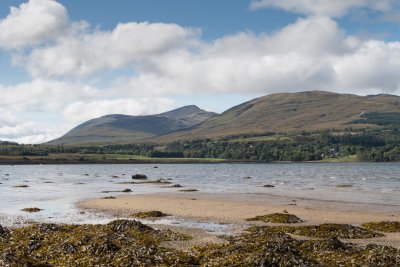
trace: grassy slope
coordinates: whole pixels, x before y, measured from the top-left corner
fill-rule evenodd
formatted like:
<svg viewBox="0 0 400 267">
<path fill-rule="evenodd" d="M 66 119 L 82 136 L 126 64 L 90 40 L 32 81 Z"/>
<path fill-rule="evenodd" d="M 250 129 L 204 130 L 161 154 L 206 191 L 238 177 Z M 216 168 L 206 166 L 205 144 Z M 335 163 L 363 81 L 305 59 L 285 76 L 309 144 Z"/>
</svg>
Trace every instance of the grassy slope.
<svg viewBox="0 0 400 267">
<path fill-rule="evenodd" d="M 210 137 L 219 137 L 253 133 L 274 132 L 284 132 L 333 128 L 337 129 L 351 127 L 359 128 L 368 126 L 373 127 L 377 126 L 351 123 L 360 118 L 359 115 L 363 112 L 379 111 L 390 112 L 400 112 L 400 97 L 396 96 L 373 96 L 363 97 L 361 96 L 314 91 L 290 94 L 273 94 L 250 101 L 230 109 L 220 115 L 206 121 L 199 126 L 189 131 L 183 131 L 158 138 L 159 141 L 169 141 L 183 139 L 188 139 Z"/>
</svg>

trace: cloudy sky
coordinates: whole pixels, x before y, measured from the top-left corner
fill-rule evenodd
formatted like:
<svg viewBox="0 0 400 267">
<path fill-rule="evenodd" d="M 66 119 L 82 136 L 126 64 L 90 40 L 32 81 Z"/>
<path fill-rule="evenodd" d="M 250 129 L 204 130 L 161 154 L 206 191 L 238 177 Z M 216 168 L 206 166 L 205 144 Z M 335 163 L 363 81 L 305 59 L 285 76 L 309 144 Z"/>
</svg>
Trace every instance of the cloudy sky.
<svg viewBox="0 0 400 267">
<path fill-rule="evenodd" d="M 76 125 L 92 118 L 115 113 L 137 115 L 158 113 L 184 105 L 195 104 L 204 109 L 219 112 L 249 99 L 270 93 L 318 90 L 365 95 L 380 93 L 400 94 L 400 2 L 396 0 L 211 0 L 192 1 L 182 0 L 121 0 L 115 1 L 79 0 L 0 0 L 0 140 L 11 140 L 23 143 L 40 143 L 58 137 Z"/>
</svg>

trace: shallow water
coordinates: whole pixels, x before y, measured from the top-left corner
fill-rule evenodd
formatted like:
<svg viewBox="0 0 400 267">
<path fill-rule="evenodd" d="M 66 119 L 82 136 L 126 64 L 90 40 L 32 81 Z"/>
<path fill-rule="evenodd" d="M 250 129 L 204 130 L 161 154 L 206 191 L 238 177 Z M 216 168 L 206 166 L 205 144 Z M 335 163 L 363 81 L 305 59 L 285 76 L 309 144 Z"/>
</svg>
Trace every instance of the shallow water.
<svg viewBox="0 0 400 267">
<path fill-rule="evenodd" d="M 84 214 L 75 208 L 74 203 L 87 198 L 124 194 L 125 193 L 102 193 L 102 191 L 123 190 L 128 188 L 132 190 L 131 194 L 142 194 L 164 192 L 174 192 L 183 188 L 163 188 L 159 185 L 130 185 L 117 183 L 131 181 L 131 174 L 144 173 L 151 179 L 170 178 L 173 184 L 179 184 L 186 188 L 194 188 L 206 193 L 245 194 L 251 197 L 252 194 L 269 194 L 316 199 L 378 204 L 400 205 L 400 163 L 347 163 L 343 164 L 335 163 L 291 163 L 289 164 L 135 164 L 113 165 L 40 165 L 0 166 L 0 224 L 7 225 L 12 225 L 25 220 L 33 220 L 63 223 L 97 223 L 106 222 L 111 219 L 103 215 L 85 212 Z M 20 210 L 28 207 L 38 207 L 44 210 L 38 213 L 28 214 Z M 264 188 L 264 184 L 272 184 L 275 188 Z M 28 188 L 19 188 L 18 185 L 28 185 Z"/>
</svg>

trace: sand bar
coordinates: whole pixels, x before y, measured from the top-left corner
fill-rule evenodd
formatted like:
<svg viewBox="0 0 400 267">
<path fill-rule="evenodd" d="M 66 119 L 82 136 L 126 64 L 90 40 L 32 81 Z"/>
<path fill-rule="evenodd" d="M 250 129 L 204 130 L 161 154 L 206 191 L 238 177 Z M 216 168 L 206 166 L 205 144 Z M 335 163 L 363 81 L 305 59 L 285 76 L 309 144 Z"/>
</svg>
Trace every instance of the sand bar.
<svg viewBox="0 0 400 267">
<path fill-rule="evenodd" d="M 173 216 L 191 220 L 229 224 L 236 224 L 235 231 L 240 232 L 251 225 L 264 223 L 246 221 L 246 219 L 265 214 L 280 212 L 287 212 L 296 215 L 305 221 L 299 225 L 330 223 L 350 224 L 359 226 L 363 223 L 374 221 L 400 221 L 400 206 L 354 203 L 327 201 L 288 197 L 260 194 L 262 195 L 253 194 L 249 195 L 243 194 L 209 194 L 196 192 L 192 193 L 179 193 L 166 194 L 117 196 L 117 199 L 91 199 L 77 203 L 78 208 L 87 209 L 103 212 L 117 216 L 128 216 L 133 213 L 143 211 L 158 210 Z M 391 233 L 379 238 L 356 240 L 350 241 L 362 245 L 371 244 L 387 245 L 400 248 L 400 233 Z M 191 233 L 197 235 L 197 242 L 201 243 L 205 240 L 214 240 L 206 231 L 199 235 L 193 228 Z M 161 226 L 167 228 L 170 226 Z"/>
<path fill-rule="evenodd" d="M 305 220 L 307 224 L 334 223 L 340 223 L 359 224 L 371 221 L 378 221 L 389 220 L 391 221 L 400 220 L 400 206 L 395 206 L 368 204 L 339 202 L 325 201 L 265 195 L 225 194 L 209 194 L 194 192 L 196 193 L 177 193 L 146 195 L 139 195 L 119 196 L 115 199 L 91 199 L 78 203 L 79 208 L 93 209 L 116 214 L 128 214 L 141 211 L 158 210 L 174 216 L 191 219 L 227 223 L 246 223 L 246 219 L 259 215 L 286 211 L 296 215 Z"/>
</svg>

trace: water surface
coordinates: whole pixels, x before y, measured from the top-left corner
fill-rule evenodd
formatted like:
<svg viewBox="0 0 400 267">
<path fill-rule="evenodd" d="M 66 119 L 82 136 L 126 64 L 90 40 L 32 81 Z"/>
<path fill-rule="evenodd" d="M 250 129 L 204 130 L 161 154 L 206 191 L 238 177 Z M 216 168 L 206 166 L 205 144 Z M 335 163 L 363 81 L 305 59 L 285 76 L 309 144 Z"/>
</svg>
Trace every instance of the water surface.
<svg viewBox="0 0 400 267">
<path fill-rule="evenodd" d="M 291 163 L 289 164 L 140 164 L 108 165 L 32 165 L 0 166 L 0 224 L 11 225 L 27 219 L 34 220 L 67 223 L 100 223 L 112 219 L 99 214 L 83 213 L 75 208 L 74 204 L 78 201 L 88 198 L 122 194 L 124 193 L 101 193 L 106 191 L 130 189 L 134 192 L 127 194 L 140 194 L 174 192 L 179 189 L 163 188 L 159 185 L 130 185 L 118 183 L 131 181 L 131 174 L 144 173 L 151 179 L 170 178 L 173 184 L 179 184 L 186 188 L 194 188 L 206 193 L 245 194 L 249 197 L 258 194 L 269 194 L 327 200 L 377 204 L 400 205 L 400 164 L 396 163 Z M 28 214 L 20 210 L 29 207 L 38 207 L 44 210 L 34 214 Z M 273 188 L 264 188 L 266 184 L 273 185 Z M 25 188 L 15 187 L 20 185 L 29 185 Z"/>
</svg>

